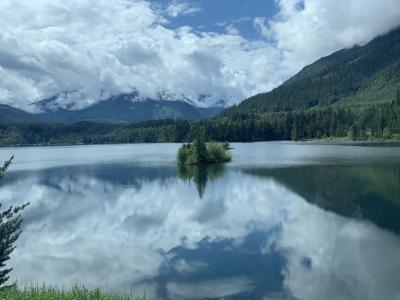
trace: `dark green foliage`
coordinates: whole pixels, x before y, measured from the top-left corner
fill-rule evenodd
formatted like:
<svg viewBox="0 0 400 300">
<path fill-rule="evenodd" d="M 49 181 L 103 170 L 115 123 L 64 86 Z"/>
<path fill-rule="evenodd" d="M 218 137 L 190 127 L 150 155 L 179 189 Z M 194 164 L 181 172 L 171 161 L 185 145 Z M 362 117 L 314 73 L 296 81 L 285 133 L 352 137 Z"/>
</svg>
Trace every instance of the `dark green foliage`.
<svg viewBox="0 0 400 300">
<path fill-rule="evenodd" d="M 353 135 L 354 138 L 369 139 L 395 138 L 400 137 L 400 107 L 393 99 L 391 103 L 376 104 L 356 109 L 349 107 L 330 107 L 308 110 L 298 110 L 291 112 L 281 112 L 257 114 L 234 114 L 195 122 L 174 120 L 150 121 L 129 125 L 104 124 L 84 122 L 70 125 L 44 124 L 28 124 L 0 125 L 0 146 L 55 145 L 105 144 L 122 143 L 149 143 L 182 142 L 194 140 L 199 130 L 204 131 L 204 140 L 239 142 L 245 142 L 279 140 L 292 140 L 349 137 L 357 128 L 359 134 Z M 392 94 L 394 100 L 397 94 Z"/>
<path fill-rule="evenodd" d="M 231 160 L 231 156 L 223 146 L 214 142 L 210 142 L 207 144 L 204 142 L 203 133 L 198 133 L 193 143 L 183 144 L 178 151 L 177 158 L 178 164 L 185 165 L 200 165 L 220 163 L 227 162 Z"/>
<path fill-rule="evenodd" d="M 184 142 L 194 139 L 199 130 L 204 130 L 204 140 L 239 142 L 246 142 L 276 140 L 289 140 L 330 138 L 339 137 L 349 137 L 351 130 L 358 128 L 359 134 L 357 138 L 370 139 L 377 139 L 388 138 L 388 133 L 395 138 L 400 136 L 400 106 L 393 102 L 356 109 L 339 107 L 331 107 L 309 110 L 301 110 L 290 112 L 282 112 L 259 114 L 235 114 L 196 122 L 172 120 L 156 121 L 151 121 L 130 125 L 119 125 L 92 123 L 87 122 L 68 125 L 46 124 L 32 124 L 0 125 L 0 146 L 56 145 L 106 144 L 121 143 L 149 143 Z"/>
<path fill-rule="evenodd" d="M 190 164 L 204 164 L 208 162 L 208 155 L 207 146 L 204 140 L 204 136 L 203 132 L 199 132 L 196 137 L 193 143 L 193 147 L 191 148 L 193 151 L 193 155 L 188 157 L 190 158 L 187 163 Z"/>
<path fill-rule="evenodd" d="M 177 162 L 183 162 L 179 164 L 182 165 L 186 164 L 184 162 L 188 161 L 189 156 L 191 152 L 191 145 L 189 144 L 184 144 L 179 148 L 177 156 Z"/>
<path fill-rule="evenodd" d="M 11 157 L 8 161 L 4 162 L 3 166 L 0 167 L 0 180 L 3 177 L 6 171 L 9 167 L 11 165 L 12 161 L 14 158 L 15 157 Z"/>
<path fill-rule="evenodd" d="M 397 90 L 395 103 L 396 105 L 400 105 L 400 90 Z"/>
<path fill-rule="evenodd" d="M 20 213 L 28 204 L 17 207 L 10 207 L 5 210 L 0 212 L 0 286 L 2 286 L 6 283 L 9 278 L 8 274 L 13 270 L 10 268 L 6 268 L 6 263 L 9 259 L 12 252 L 15 248 L 15 243 L 19 237 L 21 233 L 21 229 L 22 219 Z M 13 156 L 10 160 L 6 161 L 0 169 L 0 178 L 2 177 L 7 169 L 10 165 L 13 159 Z"/>
</svg>

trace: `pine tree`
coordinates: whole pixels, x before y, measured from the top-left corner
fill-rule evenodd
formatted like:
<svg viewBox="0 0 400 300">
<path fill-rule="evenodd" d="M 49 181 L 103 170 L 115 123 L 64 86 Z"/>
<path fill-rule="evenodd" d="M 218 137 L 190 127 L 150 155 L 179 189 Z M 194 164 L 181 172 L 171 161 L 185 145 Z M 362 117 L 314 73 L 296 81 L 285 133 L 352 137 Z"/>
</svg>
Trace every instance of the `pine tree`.
<svg viewBox="0 0 400 300">
<path fill-rule="evenodd" d="M 6 263 L 9 259 L 11 254 L 15 248 L 15 243 L 19 237 L 21 233 L 21 229 L 22 219 L 20 213 L 29 203 L 18 207 L 10 207 L 6 210 L 0 211 L 0 286 L 4 286 L 9 278 L 9 274 L 12 270 L 12 268 L 6 268 Z M 13 160 L 13 156 L 10 160 L 6 161 L 2 167 L 0 167 L 0 179 L 4 176 L 5 171 L 7 170 Z"/>
<path fill-rule="evenodd" d="M 396 102 L 395 100 L 396 105 L 400 105 L 400 90 L 397 90 L 396 97 Z"/>
<path fill-rule="evenodd" d="M 199 131 L 193 143 L 194 151 L 196 159 L 198 164 L 205 163 L 207 160 L 207 146 L 204 140 L 204 135 L 203 131 Z"/>
</svg>

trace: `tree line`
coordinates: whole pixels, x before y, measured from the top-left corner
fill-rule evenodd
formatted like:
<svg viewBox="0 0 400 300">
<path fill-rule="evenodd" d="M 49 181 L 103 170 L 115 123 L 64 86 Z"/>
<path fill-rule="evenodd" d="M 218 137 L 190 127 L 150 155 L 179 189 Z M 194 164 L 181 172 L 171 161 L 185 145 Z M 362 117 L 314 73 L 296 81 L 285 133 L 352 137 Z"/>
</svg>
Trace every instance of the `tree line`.
<svg viewBox="0 0 400 300">
<path fill-rule="evenodd" d="M 148 121 L 129 125 L 82 122 L 74 124 L 55 124 L 31 123 L 8 125 L 0 125 L 0 146 L 57 145 L 102 144 L 127 143 L 149 143 L 188 142 L 193 140 L 199 131 L 203 131 L 206 140 L 238 142 L 246 142 L 280 140 L 293 140 L 347 137 L 355 140 L 373 138 L 386 139 L 400 136 L 400 93 L 397 92 L 395 100 L 390 103 L 377 104 L 369 106 L 351 107 L 330 106 L 326 108 L 299 110 L 288 112 L 260 113 L 234 113 L 200 121 L 166 120 Z"/>
</svg>

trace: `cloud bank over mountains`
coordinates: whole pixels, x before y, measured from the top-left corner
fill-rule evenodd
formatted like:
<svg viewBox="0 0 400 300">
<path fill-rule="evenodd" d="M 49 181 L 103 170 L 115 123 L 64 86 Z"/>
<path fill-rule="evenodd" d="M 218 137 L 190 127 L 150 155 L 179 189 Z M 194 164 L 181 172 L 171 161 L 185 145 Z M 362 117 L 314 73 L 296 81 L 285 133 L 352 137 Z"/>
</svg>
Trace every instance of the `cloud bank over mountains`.
<svg viewBox="0 0 400 300">
<path fill-rule="evenodd" d="M 249 39 L 238 30 L 229 30 L 225 33 L 210 32 L 189 26 L 170 29 L 174 19 L 184 15 L 194 15 L 203 8 L 195 3 L 174 0 L 167 5 L 161 5 L 155 1 L 135 0 L 75 0 L 71 1 L 53 0 L 24 1 L 20 0 L 6 0 L 0 2 L 0 102 L 27 110 L 33 110 L 31 103 L 63 92 L 71 92 L 67 98 L 64 93 L 58 100 L 62 106 L 74 103 L 73 108 L 78 109 L 120 93 L 128 93 L 136 89 L 142 97 L 159 98 L 160 92 L 166 98 L 177 100 L 187 98 L 201 105 L 212 105 L 223 99 L 229 106 L 251 95 L 272 89 L 306 65 L 321 57 L 341 48 L 361 44 L 400 25 L 400 7 L 397 0 L 358 0 L 340 1 L 310 0 L 276 0 L 278 14 L 272 19 L 266 20 L 260 11 L 260 17 L 249 20 L 259 32 L 259 40 Z"/>
</svg>

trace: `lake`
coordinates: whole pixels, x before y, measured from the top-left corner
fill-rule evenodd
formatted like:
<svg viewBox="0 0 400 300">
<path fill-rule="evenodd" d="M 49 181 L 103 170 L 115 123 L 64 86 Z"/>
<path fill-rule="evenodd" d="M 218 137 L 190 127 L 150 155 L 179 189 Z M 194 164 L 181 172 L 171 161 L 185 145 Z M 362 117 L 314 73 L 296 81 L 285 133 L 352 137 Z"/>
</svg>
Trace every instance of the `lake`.
<svg viewBox="0 0 400 300">
<path fill-rule="evenodd" d="M 0 200 L 5 206 L 31 202 L 24 212 L 23 232 L 10 262 L 14 269 L 11 279 L 23 284 L 50 284 L 65 288 L 77 283 L 124 293 L 132 291 L 162 299 L 303 299 L 400 299 L 400 147 L 385 147 L 355 144 L 267 142 L 248 144 L 232 144 L 233 161 L 229 164 L 198 168 L 194 167 L 178 168 L 174 161 L 179 144 L 152 144 L 0 149 L 0 158 L 2 162 L 14 154 L 15 162 L 1 182 Z"/>
</svg>

